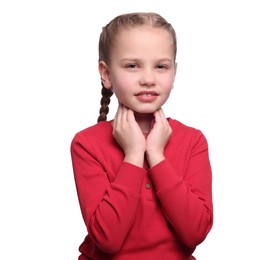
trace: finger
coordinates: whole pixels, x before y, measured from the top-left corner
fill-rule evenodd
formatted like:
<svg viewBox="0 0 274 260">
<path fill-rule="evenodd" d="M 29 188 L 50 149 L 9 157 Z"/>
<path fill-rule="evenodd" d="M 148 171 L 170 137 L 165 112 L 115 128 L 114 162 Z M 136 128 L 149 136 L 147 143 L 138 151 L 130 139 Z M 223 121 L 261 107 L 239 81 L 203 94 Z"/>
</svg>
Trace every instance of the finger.
<svg viewBox="0 0 274 260">
<path fill-rule="evenodd" d="M 162 124 L 167 125 L 168 125 L 168 122 L 165 115 L 163 110 L 161 109 L 159 109 L 159 114 L 162 122 Z"/>
<path fill-rule="evenodd" d="M 126 123 L 127 121 L 127 116 L 128 110 L 127 112 L 128 109 L 123 105 L 121 105 L 121 123 Z"/>
<path fill-rule="evenodd" d="M 128 108 L 127 115 L 127 121 L 133 123 L 131 122 L 136 122 L 135 119 L 135 118 L 133 110 L 129 109 Z"/>
<path fill-rule="evenodd" d="M 119 126 L 121 121 L 121 116 L 122 110 L 121 112 L 122 108 L 120 104 L 119 105 L 115 116 L 114 121 L 113 127 L 116 128 L 118 124 Z"/>
<path fill-rule="evenodd" d="M 162 119 L 161 117 L 160 110 L 158 110 L 154 112 L 154 117 L 155 123 L 161 123 Z"/>
<path fill-rule="evenodd" d="M 155 114 L 154 117 L 151 121 L 150 126 L 150 132 L 152 130 L 155 124 L 156 120 L 155 119 Z"/>
</svg>

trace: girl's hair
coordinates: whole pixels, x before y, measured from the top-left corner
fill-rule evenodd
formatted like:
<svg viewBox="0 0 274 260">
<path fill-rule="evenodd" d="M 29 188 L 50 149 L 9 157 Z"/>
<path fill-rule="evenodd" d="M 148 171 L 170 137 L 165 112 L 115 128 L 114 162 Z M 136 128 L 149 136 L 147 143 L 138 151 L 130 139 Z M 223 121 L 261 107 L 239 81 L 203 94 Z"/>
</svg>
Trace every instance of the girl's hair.
<svg viewBox="0 0 274 260">
<path fill-rule="evenodd" d="M 136 12 L 134 13 L 129 13 L 120 15 L 116 17 L 112 20 L 104 27 L 102 29 L 99 40 L 99 62 L 104 61 L 108 64 L 110 63 L 111 51 L 115 41 L 115 37 L 116 37 L 119 31 L 125 28 L 133 28 L 137 26 L 148 25 L 157 28 L 162 28 L 168 31 L 173 39 L 174 57 L 174 62 L 176 58 L 177 49 L 177 45 L 176 34 L 174 29 L 171 24 L 166 21 L 163 17 L 156 13 L 148 12 L 150 13 L 140 12 Z M 113 93 L 111 89 L 106 89 L 103 84 L 103 81 L 101 81 L 102 88 L 101 92 L 102 96 L 101 101 L 101 107 L 99 113 L 98 122 L 107 120 L 107 115 L 109 111 L 108 106 L 110 102 L 110 98 Z"/>
</svg>

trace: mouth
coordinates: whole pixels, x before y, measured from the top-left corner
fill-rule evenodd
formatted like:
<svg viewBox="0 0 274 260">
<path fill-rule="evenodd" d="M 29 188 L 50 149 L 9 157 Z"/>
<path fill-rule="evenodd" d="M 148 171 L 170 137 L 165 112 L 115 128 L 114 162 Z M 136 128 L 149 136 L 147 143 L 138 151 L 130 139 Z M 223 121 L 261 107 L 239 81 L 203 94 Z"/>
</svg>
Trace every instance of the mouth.
<svg viewBox="0 0 274 260">
<path fill-rule="evenodd" d="M 157 98 L 159 95 L 160 94 L 154 91 L 142 91 L 135 94 L 135 95 L 137 99 L 141 102 L 150 103 L 150 102 L 154 102 Z"/>
<path fill-rule="evenodd" d="M 154 92 L 148 91 L 150 92 L 146 91 L 141 91 L 143 92 L 140 92 L 134 95 L 137 96 L 150 97 L 154 96 L 158 96 L 159 94 L 158 93 L 153 91 Z"/>
</svg>

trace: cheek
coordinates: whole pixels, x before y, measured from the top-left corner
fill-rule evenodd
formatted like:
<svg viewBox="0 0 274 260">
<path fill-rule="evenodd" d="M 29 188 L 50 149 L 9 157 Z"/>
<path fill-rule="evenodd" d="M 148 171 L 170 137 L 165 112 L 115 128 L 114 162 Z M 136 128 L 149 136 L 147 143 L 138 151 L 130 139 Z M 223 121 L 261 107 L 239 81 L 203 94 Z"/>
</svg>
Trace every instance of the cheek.
<svg viewBox="0 0 274 260">
<path fill-rule="evenodd" d="M 127 86 L 129 86 L 126 81 L 114 81 L 113 84 L 113 91 L 115 95 L 120 102 L 123 102 L 124 100 L 127 96 L 129 92 L 129 87 Z"/>
<path fill-rule="evenodd" d="M 135 73 L 126 73 L 122 74 L 119 78 L 119 82 L 118 83 L 119 85 L 125 87 L 125 86 L 129 86 L 135 83 L 133 82 L 136 82 L 136 78 L 134 74 Z"/>
<path fill-rule="evenodd" d="M 134 86 L 134 78 L 131 76 L 127 75 L 123 75 L 118 78 L 113 78 L 112 82 L 113 90 L 116 94 L 122 93 L 126 93 L 130 91 L 131 86 Z"/>
<path fill-rule="evenodd" d="M 124 82 L 130 81 L 130 80 L 132 77 L 131 73 L 129 73 L 123 68 L 118 68 L 114 70 L 113 70 L 111 74 L 112 81 L 113 79 L 117 84 L 121 85 Z"/>
<path fill-rule="evenodd" d="M 162 82 L 162 86 L 163 86 L 165 92 L 169 92 L 171 91 L 173 87 L 174 80 L 175 79 L 171 78 L 169 79 L 168 79 Z"/>
</svg>

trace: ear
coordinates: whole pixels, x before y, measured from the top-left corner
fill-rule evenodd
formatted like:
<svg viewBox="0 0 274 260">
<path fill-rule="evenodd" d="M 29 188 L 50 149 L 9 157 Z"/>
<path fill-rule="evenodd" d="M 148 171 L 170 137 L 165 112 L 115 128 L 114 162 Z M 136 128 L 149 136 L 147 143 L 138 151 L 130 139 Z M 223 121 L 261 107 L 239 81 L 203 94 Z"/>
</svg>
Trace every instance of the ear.
<svg viewBox="0 0 274 260">
<path fill-rule="evenodd" d="M 110 78 L 110 74 L 108 66 L 105 61 L 100 61 L 98 65 L 98 69 L 101 77 L 101 80 L 103 84 L 106 89 L 111 89 L 112 86 Z"/>
</svg>

